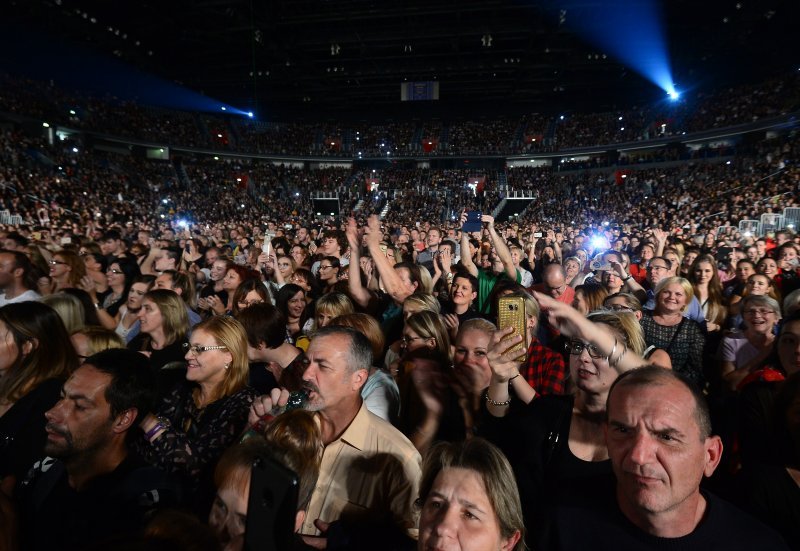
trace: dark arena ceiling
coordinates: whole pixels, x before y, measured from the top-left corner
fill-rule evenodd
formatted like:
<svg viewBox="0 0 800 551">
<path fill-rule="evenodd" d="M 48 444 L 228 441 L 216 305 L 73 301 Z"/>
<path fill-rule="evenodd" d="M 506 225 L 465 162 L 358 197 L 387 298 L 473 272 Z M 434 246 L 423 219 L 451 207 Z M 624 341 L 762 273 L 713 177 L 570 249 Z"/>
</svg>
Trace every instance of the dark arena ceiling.
<svg viewBox="0 0 800 551">
<path fill-rule="evenodd" d="M 16 0 L 3 9 L 3 24 L 22 32 L 44 33 L 50 38 L 106 55 L 245 110 L 296 117 L 340 117 L 395 113 L 456 114 L 467 117 L 525 111 L 553 112 L 560 109 L 601 110 L 662 98 L 663 92 L 617 58 L 584 40 L 569 24 L 612 3 L 603 1 L 425 0 L 390 2 L 359 0 L 158 0 Z M 674 80 L 681 85 L 709 89 L 731 83 L 746 82 L 800 67 L 795 37 L 799 2 L 770 0 L 654 0 L 660 11 Z M 399 102 L 402 81 L 439 81 L 439 102 Z M 609 24 L 608 33 L 625 36 L 626 28 Z"/>
</svg>

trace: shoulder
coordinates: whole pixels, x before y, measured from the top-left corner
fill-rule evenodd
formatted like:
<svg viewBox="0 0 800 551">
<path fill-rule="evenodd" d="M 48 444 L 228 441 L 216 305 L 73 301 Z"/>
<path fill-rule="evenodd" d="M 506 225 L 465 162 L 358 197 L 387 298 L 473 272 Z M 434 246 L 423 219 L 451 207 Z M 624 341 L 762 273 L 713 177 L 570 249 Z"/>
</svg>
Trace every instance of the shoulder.
<svg viewBox="0 0 800 551">
<path fill-rule="evenodd" d="M 390 423 L 363 407 L 356 418 L 361 420 L 360 428 L 363 432 L 363 444 L 362 451 L 369 452 L 382 452 L 400 456 L 406 460 L 412 460 L 417 463 L 421 463 L 421 457 L 418 451 L 405 435 Z"/>
<path fill-rule="evenodd" d="M 707 503 L 707 509 L 705 517 L 693 533 L 702 536 L 708 535 L 709 541 L 731 544 L 730 548 L 745 549 L 752 549 L 789 550 L 779 534 L 758 520 L 726 501 L 710 493 L 704 493 Z"/>
</svg>

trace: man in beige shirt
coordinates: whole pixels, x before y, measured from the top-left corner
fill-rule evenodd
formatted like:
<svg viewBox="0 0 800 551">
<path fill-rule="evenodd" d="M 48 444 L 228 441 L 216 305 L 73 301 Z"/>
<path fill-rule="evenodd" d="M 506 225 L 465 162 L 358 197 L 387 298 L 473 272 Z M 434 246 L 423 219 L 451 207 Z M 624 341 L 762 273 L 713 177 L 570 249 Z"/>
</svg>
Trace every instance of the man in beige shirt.
<svg viewBox="0 0 800 551">
<path fill-rule="evenodd" d="M 414 502 L 417 497 L 421 473 L 421 457 L 409 440 L 389 423 L 368 411 L 362 402 L 360 390 L 367 380 L 372 362 L 371 346 L 364 336 L 349 328 L 328 326 L 316 332 L 306 354 L 308 364 L 302 379 L 310 393 L 306 409 L 316 411 L 324 445 L 318 481 L 307 509 L 301 533 L 308 536 L 321 536 L 330 522 L 343 521 L 349 525 L 370 526 L 393 524 L 415 539 L 417 535 L 417 513 Z M 256 414 L 271 410 L 272 403 L 268 397 L 263 397 L 253 406 Z"/>
</svg>

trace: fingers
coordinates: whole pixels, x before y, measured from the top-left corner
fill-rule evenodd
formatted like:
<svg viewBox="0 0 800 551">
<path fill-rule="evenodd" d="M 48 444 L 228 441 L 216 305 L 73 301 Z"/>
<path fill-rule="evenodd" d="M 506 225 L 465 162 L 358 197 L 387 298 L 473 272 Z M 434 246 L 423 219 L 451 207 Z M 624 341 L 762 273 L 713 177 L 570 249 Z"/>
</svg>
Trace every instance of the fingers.
<svg viewBox="0 0 800 551">
<path fill-rule="evenodd" d="M 274 407 L 275 402 L 272 398 L 274 392 L 277 391 L 279 396 L 281 390 L 277 389 L 273 389 L 270 395 L 262 395 L 255 398 L 251 406 L 251 411 L 256 417 L 256 421 L 262 418 L 271 412 Z"/>
</svg>

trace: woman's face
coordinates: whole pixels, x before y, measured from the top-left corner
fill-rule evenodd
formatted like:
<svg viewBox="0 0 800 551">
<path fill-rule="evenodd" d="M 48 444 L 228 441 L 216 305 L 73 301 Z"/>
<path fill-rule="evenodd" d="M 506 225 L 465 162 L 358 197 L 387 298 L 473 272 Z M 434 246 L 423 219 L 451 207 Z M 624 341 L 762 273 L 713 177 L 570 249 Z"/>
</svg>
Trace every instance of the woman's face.
<svg viewBox="0 0 800 551">
<path fill-rule="evenodd" d="M 220 542 L 224 546 L 234 539 L 244 535 L 246 523 L 247 510 L 249 495 L 249 485 L 250 471 L 245 469 L 239 476 L 245 478 L 241 491 L 231 486 L 224 486 L 218 489 L 209 516 L 208 523 Z M 237 479 L 240 477 L 231 477 Z"/>
<path fill-rule="evenodd" d="M 710 263 L 706 262 L 699 262 L 694 268 L 694 274 L 695 283 L 699 285 L 707 285 L 712 280 L 713 276 L 714 267 Z"/>
<path fill-rule="evenodd" d="M 617 292 L 621 288 L 623 284 L 621 278 L 614 272 L 609 271 L 605 271 L 603 275 L 601 280 L 604 285 L 609 291 L 611 293 Z"/>
<path fill-rule="evenodd" d="M 302 314 L 306 306 L 305 293 L 302 291 L 298 291 L 294 296 L 290 298 L 287 304 L 288 313 L 290 317 L 295 318 L 299 318 Z"/>
<path fill-rule="evenodd" d="M 580 271 L 580 266 L 575 260 L 571 260 L 566 262 L 564 266 L 566 273 L 566 281 L 568 282 L 572 280 Z"/>
<path fill-rule="evenodd" d="M 757 268 L 757 272 L 761 273 L 771 279 L 773 279 L 777 273 L 778 269 L 777 263 L 774 259 L 770 258 L 763 258 L 758 264 Z"/>
<path fill-rule="evenodd" d="M 318 310 L 316 314 L 316 322 L 317 328 L 327 327 L 330 323 L 336 316 L 334 313 L 326 310 Z"/>
<path fill-rule="evenodd" d="M 257 291 L 251 289 L 238 303 L 238 308 L 241 310 L 246 308 L 254 304 L 259 304 L 264 303 L 264 299 L 259 295 Z"/>
<path fill-rule="evenodd" d="M 585 299 L 585 294 L 584 296 L 583 290 L 576 290 L 572 303 L 572 307 L 581 312 L 584 316 L 589 313 L 588 309 L 588 305 Z"/>
<path fill-rule="evenodd" d="M 137 311 L 142 307 L 144 295 L 148 292 L 148 286 L 144 283 L 133 283 L 129 292 L 126 305 L 129 311 Z"/>
<path fill-rule="evenodd" d="M 485 332 L 478 330 L 471 329 L 459 332 L 455 345 L 454 362 L 454 368 L 457 373 L 462 372 L 483 374 L 487 380 L 491 377 L 491 370 L 488 360 L 487 353 L 491 336 Z"/>
<path fill-rule="evenodd" d="M 692 251 L 686 253 L 683 259 L 681 266 L 686 270 L 690 269 L 691 266 L 694 262 L 699 253 Z"/>
<path fill-rule="evenodd" d="M 660 313 L 669 313 L 682 312 L 687 304 L 689 299 L 683 287 L 679 283 L 674 283 L 667 286 L 658 294 L 656 306 Z"/>
<path fill-rule="evenodd" d="M 422 337 L 409 327 L 405 326 L 402 333 L 402 339 L 401 343 L 406 352 L 412 352 L 429 346 L 430 339 Z"/>
<path fill-rule="evenodd" d="M 590 394 L 604 394 L 608 392 L 611 386 L 619 374 L 609 365 L 608 357 L 600 356 L 600 351 L 585 342 L 573 338 L 570 342 L 570 352 L 569 361 L 571 377 L 579 389 Z M 605 331 L 612 332 L 605 324 L 597 324 Z M 619 342 L 622 336 L 615 335 Z M 580 348 L 580 353 L 574 353 Z"/>
<path fill-rule="evenodd" d="M 302 264 L 306 257 L 306 254 L 303 248 L 298 246 L 294 246 L 291 250 L 291 255 L 294 260 L 298 266 L 302 265 Z"/>
<path fill-rule="evenodd" d="M 150 333 L 161 328 L 163 324 L 163 318 L 159 308 L 153 301 L 147 298 L 144 298 L 140 312 L 139 310 L 138 318 L 140 321 L 140 331 L 143 333 Z"/>
<path fill-rule="evenodd" d="M 778 341 L 778 351 L 781 365 L 788 375 L 792 375 L 800 370 L 800 321 L 792 321 L 784 325 Z"/>
<path fill-rule="evenodd" d="M 767 276 L 760 274 L 754 274 L 749 277 L 746 284 L 746 289 L 748 290 L 748 294 L 753 295 L 768 295 L 771 285 L 769 278 Z"/>
<path fill-rule="evenodd" d="M 423 504 L 420 517 L 418 549 L 422 551 L 437 550 L 474 551 L 497 550 L 507 551 L 513 548 L 519 538 L 519 533 L 507 539 L 502 536 L 499 522 L 493 504 L 487 494 L 484 482 L 479 473 L 471 469 L 448 467 L 439 472 L 432 485 L 430 493 Z"/>
<path fill-rule="evenodd" d="M 55 279 L 60 278 L 65 276 L 71 271 L 71 267 L 65 262 L 63 257 L 59 255 L 54 255 L 52 260 L 50 262 L 50 266 L 49 273 L 50 277 Z"/>
<path fill-rule="evenodd" d="M 311 292 L 311 287 L 305 277 L 296 273 L 293 273 L 290 278 L 289 282 L 299 286 L 307 293 Z"/>
<path fill-rule="evenodd" d="M 641 250 L 641 256 L 642 260 L 646 262 L 650 260 L 655 256 L 653 248 L 649 246 L 644 246 Z"/>
<path fill-rule="evenodd" d="M 19 351 L 12 333 L 4 322 L 0 321 L 0 378 L 2 378 L 18 359 Z"/>
<path fill-rule="evenodd" d="M 223 279 L 226 273 L 226 265 L 227 265 L 225 261 L 216 261 L 212 263 L 210 273 L 210 277 L 212 281 L 219 281 Z"/>
<path fill-rule="evenodd" d="M 230 293 L 234 292 L 242 282 L 241 278 L 236 271 L 232 270 L 228 270 L 223 280 L 223 289 Z"/>
<path fill-rule="evenodd" d="M 665 259 L 669 260 L 671 266 L 674 270 L 675 267 L 680 265 L 680 258 L 677 254 L 673 252 L 670 252 L 663 255 Z"/>
<path fill-rule="evenodd" d="M 794 247 L 786 246 L 781 250 L 780 255 L 778 260 L 780 264 L 781 269 L 788 270 L 793 270 L 797 267 L 797 263 L 798 255 L 797 251 Z"/>
<path fill-rule="evenodd" d="M 110 287 L 117 287 L 125 285 L 125 277 L 118 263 L 112 263 L 106 271 L 106 276 L 107 282 Z"/>
<path fill-rule="evenodd" d="M 79 332 L 69 336 L 79 360 L 79 364 L 83 364 L 86 358 L 90 356 L 90 342 L 86 335 Z"/>
<path fill-rule="evenodd" d="M 763 335 L 768 335 L 773 331 L 778 321 L 778 314 L 772 309 L 767 306 L 751 304 L 742 309 L 742 315 L 746 325 L 750 330 Z"/>
<path fill-rule="evenodd" d="M 210 333 L 201 329 L 197 329 L 191 334 L 190 347 L 185 356 L 187 363 L 186 379 L 204 385 L 215 388 L 222 384 L 228 374 L 229 366 L 232 360 L 232 354 L 226 349 L 218 349 L 195 352 L 194 347 L 200 346 L 211 347 L 220 346 L 215 337 Z"/>
<path fill-rule="evenodd" d="M 284 256 L 277 259 L 277 268 L 278 270 L 284 278 L 288 278 L 293 271 L 291 261 L 289 257 Z"/>
</svg>

